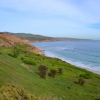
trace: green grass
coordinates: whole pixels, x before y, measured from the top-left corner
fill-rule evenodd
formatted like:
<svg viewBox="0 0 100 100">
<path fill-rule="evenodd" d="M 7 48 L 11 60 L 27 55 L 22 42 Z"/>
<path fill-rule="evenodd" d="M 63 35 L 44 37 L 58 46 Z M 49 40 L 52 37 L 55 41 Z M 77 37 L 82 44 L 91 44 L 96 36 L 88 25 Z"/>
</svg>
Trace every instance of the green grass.
<svg viewBox="0 0 100 100">
<path fill-rule="evenodd" d="M 13 52 L 15 49 L 16 48 L 9 49 L 11 48 L 1 48 L 0 51 L 3 54 L 0 54 L 0 87 L 8 83 L 9 84 L 13 84 L 21 87 L 26 89 L 28 92 L 33 94 L 37 96 L 51 96 L 61 98 L 64 100 L 93 100 L 100 99 L 100 75 L 95 74 L 84 69 L 79 68 L 63 61 L 59 59 L 55 58 L 46 57 L 38 54 L 31 53 L 24 49 L 22 45 L 18 45 L 17 44 L 16 49 L 18 52 L 18 54 L 16 58 L 13 57 L 8 55 L 9 52 Z M 56 77 L 54 78 L 47 75 L 47 78 L 45 79 L 39 78 L 41 77 L 37 74 L 38 72 L 38 66 L 41 66 L 39 65 L 44 65 L 48 67 L 48 74 L 51 69 L 55 69 L 57 72 L 59 67 L 63 69 L 63 73 L 62 75 L 58 73 Z M 83 86 L 78 84 L 78 79 L 80 75 L 83 75 L 83 79 L 85 74 L 86 75 L 89 75 L 89 79 L 85 79 L 86 83 Z M 28 61 L 32 61 L 35 63 L 27 64 L 26 64 L 22 61 L 26 59 L 28 59 Z M 71 87 L 71 88 L 68 87 L 72 86 Z"/>
</svg>

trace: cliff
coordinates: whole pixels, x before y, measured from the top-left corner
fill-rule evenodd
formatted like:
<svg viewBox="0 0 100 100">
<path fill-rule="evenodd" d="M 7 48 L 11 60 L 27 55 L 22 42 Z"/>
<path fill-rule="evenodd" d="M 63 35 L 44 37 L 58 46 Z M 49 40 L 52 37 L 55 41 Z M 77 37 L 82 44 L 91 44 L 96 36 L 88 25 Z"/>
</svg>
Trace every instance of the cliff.
<svg viewBox="0 0 100 100">
<path fill-rule="evenodd" d="M 28 44 L 29 41 L 24 39 L 22 40 L 19 38 L 15 36 L 13 36 L 9 34 L 0 33 L 0 47 L 6 47 L 10 48 L 14 46 L 16 44 L 23 44 L 27 45 L 30 51 L 36 53 L 41 53 L 41 50 L 32 45 Z"/>
</svg>

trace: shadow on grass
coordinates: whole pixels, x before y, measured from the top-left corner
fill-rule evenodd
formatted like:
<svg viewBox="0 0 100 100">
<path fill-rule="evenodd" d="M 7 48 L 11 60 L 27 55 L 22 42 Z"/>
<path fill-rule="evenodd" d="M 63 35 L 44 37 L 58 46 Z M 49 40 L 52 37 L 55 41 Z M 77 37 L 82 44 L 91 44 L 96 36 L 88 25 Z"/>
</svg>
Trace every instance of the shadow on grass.
<svg viewBox="0 0 100 100">
<path fill-rule="evenodd" d="M 74 82 L 75 84 L 79 84 L 79 82 L 75 81 Z"/>
</svg>

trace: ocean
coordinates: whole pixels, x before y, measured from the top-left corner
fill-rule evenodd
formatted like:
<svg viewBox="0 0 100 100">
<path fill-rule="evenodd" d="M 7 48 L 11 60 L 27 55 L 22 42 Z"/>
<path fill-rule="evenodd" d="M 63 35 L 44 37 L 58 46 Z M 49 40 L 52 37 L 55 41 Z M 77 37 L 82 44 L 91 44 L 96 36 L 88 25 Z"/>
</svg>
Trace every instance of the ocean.
<svg viewBox="0 0 100 100">
<path fill-rule="evenodd" d="M 97 71 L 100 71 L 100 41 L 96 40 L 92 40 L 94 41 L 66 41 L 50 42 L 44 42 L 30 43 L 32 44 L 44 51 L 44 53 L 46 56 L 59 58 L 69 63 L 79 67 L 86 68 Z"/>
</svg>

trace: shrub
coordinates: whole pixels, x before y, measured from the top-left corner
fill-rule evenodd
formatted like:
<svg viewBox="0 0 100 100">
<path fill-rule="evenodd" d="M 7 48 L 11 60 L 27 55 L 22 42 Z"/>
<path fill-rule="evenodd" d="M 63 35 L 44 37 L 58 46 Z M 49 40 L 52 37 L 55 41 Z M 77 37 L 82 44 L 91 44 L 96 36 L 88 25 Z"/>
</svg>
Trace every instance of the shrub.
<svg viewBox="0 0 100 100">
<path fill-rule="evenodd" d="M 63 99 L 59 98 L 49 95 L 51 96 L 45 96 L 37 97 L 33 94 L 28 93 L 24 88 L 21 88 L 17 86 L 10 84 L 9 84 L 2 86 L 2 88 L 0 90 L 0 100 L 61 100 Z"/>
<path fill-rule="evenodd" d="M 84 74 L 80 74 L 79 78 L 80 77 L 82 77 L 86 79 L 90 79 L 91 77 L 92 76 L 88 73 Z"/>
<path fill-rule="evenodd" d="M 51 69 L 48 75 L 52 77 L 56 77 L 57 75 L 57 71 L 53 69 Z"/>
<path fill-rule="evenodd" d="M 22 62 L 24 59 L 22 56 L 21 58 Z"/>
<path fill-rule="evenodd" d="M 3 86 L 0 91 L 0 100 L 40 100 L 32 94 L 29 94 L 25 89 L 18 87 L 17 86 L 8 84 L 8 85 Z"/>
<path fill-rule="evenodd" d="M 13 53 L 8 53 L 9 56 L 16 58 L 18 57 L 18 53 L 12 52 Z"/>
<path fill-rule="evenodd" d="M 47 73 L 48 69 L 49 68 L 43 65 L 40 65 L 38 68 L 39 74 L 41 78 L 46 78 Z"/>
<path fill-rule="evenodd" d="M 79 77 L 78 82 L 80 85 L 84 85 L 85 81 L 83 77 Z"/>
<path fill-rule="evenodd" d="M 28 59 L 23 59 L 22 61 L 26 64 L 32 65 L 36 65 L 37 64 L 33 61 Z"/>
<path fill-rule="evenodd" d="M 63 69 L 62 68 L 58 68 L 58 72 L 59 74 L 63 74 Z"/>
<path fill-rule="evenodd" d="M 13 48 L 8 54 L 8 55 L 12 57 L 17 58 L 19 54 L 19 51 Z"/>
</svg>

